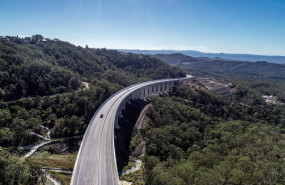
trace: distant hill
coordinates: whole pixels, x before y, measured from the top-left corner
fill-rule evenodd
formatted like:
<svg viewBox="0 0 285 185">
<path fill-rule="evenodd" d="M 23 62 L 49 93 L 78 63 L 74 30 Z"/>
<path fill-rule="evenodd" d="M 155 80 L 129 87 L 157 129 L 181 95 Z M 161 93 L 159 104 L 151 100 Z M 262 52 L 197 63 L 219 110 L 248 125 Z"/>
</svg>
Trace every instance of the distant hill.
<svg viewBox="0 0 285 185">
<path fill-rule="evenodd" d="M 229 60 L 224 60 L 216 58 L 217 59 L 203 58 L 198 58 L 186 56 L 182 54 L 176 54 L 158 54 L 153 56 L 162 60 L 172 65 L 178 66 L 183 69 L 187 72 L 200 71 L 209 72 L 225 76 L 234 77 L 246 77 L 263 78 L 277 80 L 285 80 L 285 65 L 266 62 L 248 62 Z"/>
<path fill-rule="evenodd" d="M 140 54 L 147 54 L 151 55 L 160 54 L 169 54 L 180 53 L 188 56 L 197 57 L 219 58 L 230 60 L 251 61 L 249 62 L 261 61 L 265 61 L 273 63 L 285 64 L 285 56 L 272 56 L 262 55 L 242 54 L 238 54 L 218 53 L 207 53 L 191 50 L 132 50 L 122 49 L 118 51 L 127 52 L 128 52 Z"/>
<path fill-rule="evenodd" d="M 150 55 L 161 60 L 171 65 L 186 64 L 190 62 L 207 61 L 211 61 L 213 60 L 207 57 L 193 57 L 189 56 L 179 53 L 176 53 L 172 54 L 162 54 Z M 220 58 L 215 58 L 218 59 Z M 222 60 L 221 58 L 220 60 Z"/>
<path fill-rule="evenodd" d="M 174 65 L 186 63 L 190 62 L 194 62 L 208 60 L 212 60 L 208 58 L 203 57 L 205 58 L 200 57 L 202 58 L 197 58 L 181 54 L 182 53 L 175 53 L 173 54 L 162 54 L 150 55 L 153 56 L 169 64 Z"/>
<path fill-rule="evenodd" d="M 188 68 L 189 69 L 193 69 L 207 71 L 221 74 L 225 74 L 233 77 L 238 76 L 261 78 L 263 78 L 277 80 L 285 80 L 285 65 L 275 64 L 270 63 L 266 62 L 248 62 L 230 61 L 215 60 L 211 61 L 204 61 L 191 63 L 187 64 L 179 65 L 179 67 L 184 68 L 186 72 Z"/>
</svg>

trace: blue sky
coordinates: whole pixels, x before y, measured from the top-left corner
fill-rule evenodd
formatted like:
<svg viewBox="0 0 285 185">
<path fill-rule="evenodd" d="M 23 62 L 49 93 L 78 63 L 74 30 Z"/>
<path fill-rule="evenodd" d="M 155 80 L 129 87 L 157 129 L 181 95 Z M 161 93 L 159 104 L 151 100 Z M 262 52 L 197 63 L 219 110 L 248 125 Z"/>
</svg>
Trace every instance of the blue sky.
<svg viewBox="0 0 285 185">
<path fill-rule="evenodd" d="M 1 0 L 0 5 L 0 35 L 11 35 L 30 36 L 38 33 L 49 38 L 58 38 L 72 43 L 78 45 L 101 48 L 102 47 L 118 49 L 157 49 L 196 50 L 208 52 L 245 53 L 275 55 L 285 55 L 285 0 Z"/>
</svg>

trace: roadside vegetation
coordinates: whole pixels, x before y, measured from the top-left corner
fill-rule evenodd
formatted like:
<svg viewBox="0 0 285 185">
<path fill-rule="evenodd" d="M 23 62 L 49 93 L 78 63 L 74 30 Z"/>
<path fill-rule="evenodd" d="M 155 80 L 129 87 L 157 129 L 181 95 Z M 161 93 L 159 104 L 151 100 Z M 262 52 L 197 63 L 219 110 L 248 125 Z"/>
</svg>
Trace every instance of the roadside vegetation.
<svg viewBox="0 0 285 185">
<path fill-rule="evenodd" d="M 48 173 L 49 173 L 61 183 L 61 185 L 69 185 L 71 181 L 72 175 L 70 174 L 56 172 L 52 171 L 48 171 Z"/>
<path fill-rule="evenodd" d="M 3 185 L 25 184 L 27 185 L 30 184 L 39 184 L 45 182 L 45 178 L 41 172 L 39 167 L 38 167 L 34 165 L 30 165 L 26 162 L 22 160 L 18 157 L 16 157 L 10 154 L 2 148 L 0 148 L 0 184 Z"/>
</svg>

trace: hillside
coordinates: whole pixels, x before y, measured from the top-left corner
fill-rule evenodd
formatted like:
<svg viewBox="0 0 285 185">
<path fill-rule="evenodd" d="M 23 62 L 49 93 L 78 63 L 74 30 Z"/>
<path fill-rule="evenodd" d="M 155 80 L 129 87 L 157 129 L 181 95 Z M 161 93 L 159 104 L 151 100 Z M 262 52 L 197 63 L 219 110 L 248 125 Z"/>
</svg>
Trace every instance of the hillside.
<svg viewBox="0 0 285 185">
<path fill-rule="evenodd" d="M 181 54 L 161 54 L 159 55 L 154 55 L 155 57 L 160 59 L 172 65 L 178 66 L 183 69 L 187 72 L 190 73 L 194 71 L 196 72 L 198 71 L 214 73 L 214 74 L 219 75 L 230 77 L 240 77 L 261 78 L 275 80 L 284 80 L 285 78 L 284 73 L 285 75 L 285 65 L 271 63 L 265 62 L 247 62 L 228 60 L 217 59 L 201 58 L 197 58 L 191 57 Z"/>
<path fill-rule="evenodd" d="M 190 56 L 184 55 L 180 53 L 176 53 L 172 54 L 162 54 L 150 55 L 153 56 L 171 65 L 184 64 L 182 63 L 196 62 L 200 60 L 199 58 L 195 58 Z"/>
<path fill-rule="evenodd" d="M 176 67 L 172 67 L 158 59 L 147 56 L 121 53 L 116 51 L 103 49 L 93 49 L 77 47 L 65 41 L 45 39 L 40 34 L 23 39 L 16 37 L 0 37 L 0 151 L 0 165 L 2 169 L 0 173 L 0 184 L 42 184 L 43 177 L 40 168 L 44 166 L 60 167 L 69 165 L 72 169 L 78 147 L 73 143 L 68 145 L 56 140 L 58 138 L 83 135 L 90 120 L 98 107 L 111 95 L 122 88 L 138 82 L 155 79 L 170 78 L 185 76 L 184 72 Z M 21 159 L 29 150 L 25 149 L 43 142 L 47 136 L 55 139 L 45 148 L 26 160 Z M 42 153 L 46 156 L 54 156 L 53 160 L 47 157 L 40 158 Z M 70 176 L 65 176 L 61 178 L 70 178 Z M 29 145 L 22 148 L 23 145 Z M 55 150 L 57 154 L 53 155 Z"/>
<path fill-rule="evenodd" d="M 260 78 L 276 80 L 285 80 L 285 67 L 284 65 L 274 64 L 266 62 L 246 62 L 230 61 L 214 60 L 212 61 L 202 61 L 189 64 L 185 64 L 179 65 L 178 66 L 186 70 L 192 70 L 190 69 L 201 70 L 211 72 L 218 74 L 223 74 L 227 75 L 231 77 L 249 77 Z"/>
<path fill-rule="evenodd" d="M 285 176 L 284 149 L 284 130 L 285 107 L 266 104 L 259 93 L 255 90 L 236 83 L 236 90 L 232 96 L 228 97 L 221 97 L 198 88 L 194 88 L 187 86 L 179 86 L 173 90 L 171 96 L 159 97 L 153 97 L 152 105 L 149 109 L 147 115 L 150 121 L 143 131 L 143 135 L 146 141 L 146 153 L 144 159 L 144 177 L 146 184 L 163 184 L 170 185 L 177 184 L 181 185 L 192 184 L 196 185 L 243 184 L 249 185 L 254 184 L 283 184 Z"/>
<path fill-rule="evenodd" d="M 98 106 L 108 97 L 118 90 L 126 86 L 143 81 L 154 79 L 171 78 L 184 76 L 184 73 L 179 69 L 168 65 L 157 59 L 147 56 L 131 54 L 126 54 L 115 51 L 103 49 L 93 49 L 77 47 L 67 42 L 45 39 L 41 35 L 36 35 L 31 38 L 21 39 L 14 37 L 0 41 L 0 66 L 1 72 L 0 87 L 1 97 L 0 95 L 1 116 L 4 120 L 0 122 L 1 130 L 6 127 L 11 128 L 11 132 L 18 132 L 11 127 L 16 120 L 19 122 L 25 122 L 31 119 L 31 123 L 25 123 L 21 129 L 25 127 L 36 131 L 39 126 L 43 125 L 54 128 L 52 134 L 63 136 L 84 133 L 84 129 Z M 12 143 L 6 141 L 0 142 L 0 146 L 4 146 L 19 145 L 30 140 L 23 137 L 18 142 Z M 73 120 L 82 120 L 77 123 L 84 124 L 75 129 L 69 130 L 64 127 L 70 127 L 71 116 L 73 116 Z M 84 88 L 85 84 L 90 84 L 90 87 Z M 51 114 L 55 115 L 51 122 Z M 63 125 L 59 127 L 59 123 Z"/>
<path fill-rule="evenodd" d="M 116 51 L 101 49 L 96 50 L 87 48 L 77 47 L 67 42 L 56 40 L 44 39 L 41 35 L 37 35 L 30 38 L 22 39 L 15 37 L 6 37 L 1 39 L 0 46 L 0 67 L 1 71 L 0 86 L 0 99 L 7 100 L 14 100 L 23 97 L 41 95 L 48 95 L 65 92 L 77 89 L 80 85 L 79 81 L 83 80 L 94 83 L 102 80 L 106 80 L 110 83 L 123 87 L 138 82 L 153 79 L 157 79 L 178 77 L 185 75 L 182 71 L 175 67 L 171 67 L 157 59 L 152 58 L 148 56 L 121 53 Z"/>
<path fill-rule="evenodd" d="M 220 53 L 209 53 L 192 50 L 134 50 L 122 49 L 118 51 L 127 52 L 149 55 L 162 54 L 170 54 L 181 53 L 188 56 L 195 57 L 204 57 L 213 59 L 218 58 L 220 58 L 224 60 L 229 60 L 248 61 L 252 62 L 261 61 L 265 61 L 273 63 L 281 64 L 285 64 L 285 56 L 276 56 L 262 55 L 244 54 L 240 54 Z"/>
</svg>

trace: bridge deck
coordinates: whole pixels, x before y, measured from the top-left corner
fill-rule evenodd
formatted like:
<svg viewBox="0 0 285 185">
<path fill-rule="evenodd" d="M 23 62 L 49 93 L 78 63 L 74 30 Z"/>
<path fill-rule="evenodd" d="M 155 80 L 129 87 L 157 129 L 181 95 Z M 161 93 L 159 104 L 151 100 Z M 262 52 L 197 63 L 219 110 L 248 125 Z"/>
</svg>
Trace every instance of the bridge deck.
<svg viewBox="0 0 285 185">
<path fill-rule="evenodd" d="M 114 128 L 123 102 L 129 97 L 142 98 L 154 93 L 152 86 L 156 86 L 156 92 L 167 91 L 166 83 L 182 80 L 180 79 L 167 79 L 165 80 L 160 80 L 141 83 L 126 88 L 118 92 L 103 103 L 94 115 L 90 122 L 86 131 L 78 154 L 73 173 L 71 184 L 74 185 L 114 185 L 119 183 L 115 154 L 114 141 Z M 138 94 L 138 90 L 143 89 L 143 93 Z M 165 88 L 162 89 L 163 84 Z M 103 114 L 102 118 L 99 117 Z"/>
</svg>

